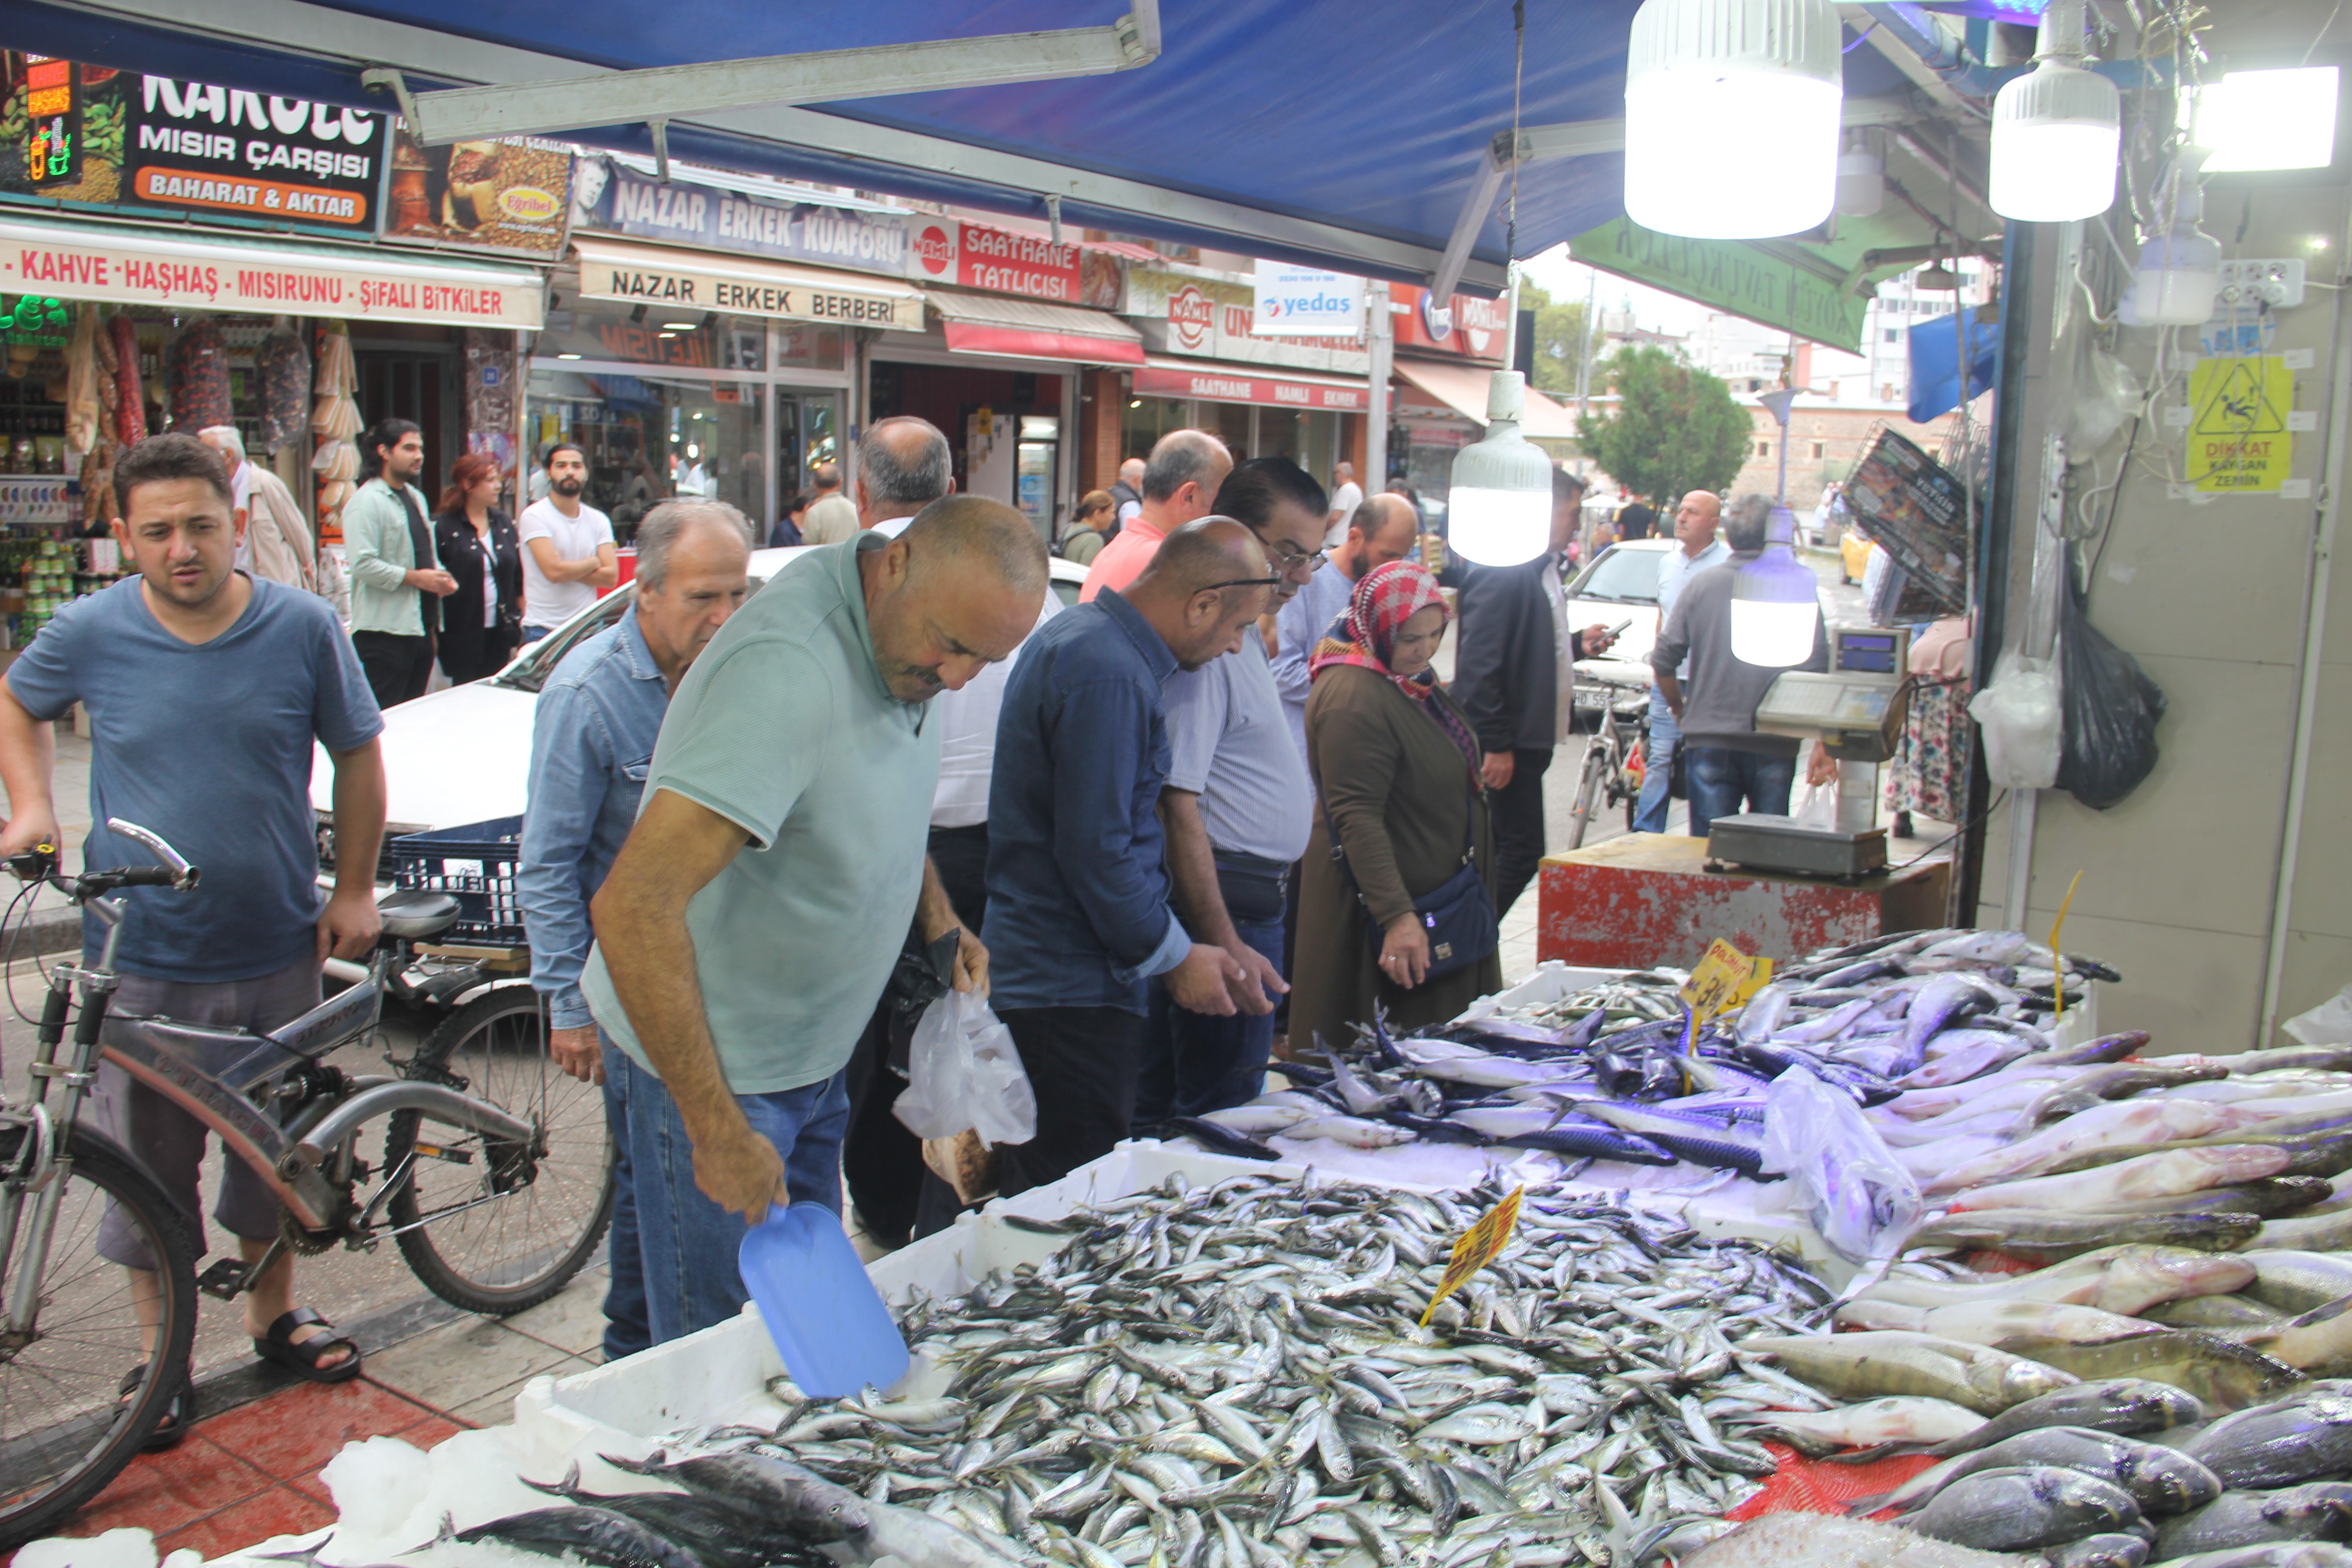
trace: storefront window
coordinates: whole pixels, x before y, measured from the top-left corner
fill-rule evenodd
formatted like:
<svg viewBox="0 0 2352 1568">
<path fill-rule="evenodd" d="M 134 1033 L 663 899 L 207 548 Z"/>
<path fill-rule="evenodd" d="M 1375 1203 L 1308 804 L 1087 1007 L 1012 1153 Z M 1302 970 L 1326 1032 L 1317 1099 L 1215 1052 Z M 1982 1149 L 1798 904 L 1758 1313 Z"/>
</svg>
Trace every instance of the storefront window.
<svg viewBox="0 0 2352 1568">
<path fill-rule="evenodd" d="M 535 450 L 556 439 L 577 442 L 586 453 L 590 473 L 584 500 L 611 516 L 617 535 L 625 542 L 652 506 L 675 495 L 703 495 L 742 509 L 764 540 L 770 522 L 765 458 L 764 386 L 758 383 L 583 373 L 535 368 L 530 384 Z"/>
<path fill-rule="evenodd" d="M 1122 419 L 1121 458 L 1148 458 L 1153 446 L 1165 434 L 1186 426 L 1191 405 L 1186 400 L 1153 397 L 1131 398 Z"/>
<path fill-rule="evenodd" d="M 819 463 L 841 463 L 842 454 L 839 435 L 839 399 L 837 394 L 779 392 L 777 395 L 778 468 L 778 507 L 782 508 L 793 497 L 812 492 L 815 487 L 810 471 Z"/>
<path fill-rule="evenodd" d="M 1237 459 L 1253 455 L 1253 430 L 1255 409 L 1246 404 L 1204 403 L 1200 405 L 1201 427 L 1219 437 Z"/>
<path fill-rule="evenodd" d="M 1256 448 L 1247 455 L 1254 457 L 1284 457 L 1311 468 L 1312 464 L 1301 450 L 1302 414 L 1297 410 L 1286 407 L 1265 407 L 1258 410 Z"/>
<path fill-rule="evenodd" d="M 1333 467 L 1339 457 L 1339 414 L 1323 409 L 1298 413 L 1299 447 L 1293 458 L 1328 488 L 1331 485 Z"/>
<path fill-rule="evenodd" d="M 1433 520 L 1442 516 L 1450 488 L 1453 460 L 1462 447 L 1476 437 L 1466 422 L 1456 426 L 1414 422 L 1403 427 L 1407 437 L 1404 456 L 1405 478 L 1423 500 L 1425 511 Z"/>
<path fill-rule="evenodd" d="M 776 323 L 778 341 L 776 362 L 779 368 L 807 368 L 840 371 L 844 358 L 844 332 L 839 326 L 801 321 L 781 321 Z"/>
<path fill-rule="evenodd" d="M 764 318 L 722 317 L 714 312 L 673 313 L 659 307 L 583 300 L 560 289 L 563 308 L 551 309 L 533 352 L 540 358 L 595 360 L 686 369 L 761 371 L 765 370 L 767 323 Z M 838 329 L 831 329 L 835 338 L 835 363 L 838 364 Z"/>
</svg>

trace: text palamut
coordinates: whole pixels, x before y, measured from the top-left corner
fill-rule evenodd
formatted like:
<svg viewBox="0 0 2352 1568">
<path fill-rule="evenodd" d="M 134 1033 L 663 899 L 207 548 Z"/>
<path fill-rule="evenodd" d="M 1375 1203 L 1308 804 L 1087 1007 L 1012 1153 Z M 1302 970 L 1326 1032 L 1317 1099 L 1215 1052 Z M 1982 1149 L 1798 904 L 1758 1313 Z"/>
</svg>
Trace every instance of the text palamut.
<svg viewBox="0 0 2352 1568">
<path fill-rule="evenodd" d="M 893 300 L 830 292 L 799 287 L 688 276 L 654 271 L 609 268 L 604 295 L 739 312 L 850 321 L 890 322 L 895 319 L 897 302 Z"/>
</svg>

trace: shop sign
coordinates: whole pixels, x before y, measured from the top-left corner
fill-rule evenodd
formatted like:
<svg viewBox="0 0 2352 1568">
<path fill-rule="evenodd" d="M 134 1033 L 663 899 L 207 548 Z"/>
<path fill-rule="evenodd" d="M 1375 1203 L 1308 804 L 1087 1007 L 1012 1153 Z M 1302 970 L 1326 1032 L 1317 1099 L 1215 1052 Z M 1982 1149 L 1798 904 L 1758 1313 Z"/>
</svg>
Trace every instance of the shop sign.
<svg viewBox="0 0 2352 1568">
<path fill-rule="evenodd" d="M 1129 269 L 1127 310 L 1153 353 L 1284 366 L 1293 369 L 1361 374 L 1369 370 L 1369 357 L 1360 336 L 1263 336 L 1255 331 L 1254 291 L 1245 286 L 1168 273 Z"/>
<path fill-rule="evenodd" d="M 228 247 L 178 245 L 171 241 L 104 237 L 92 241 L 16 224 L 0 226 L 0 292 L 27 291 L 59 298 L 266 314 L 281 312 L 370 320 L 535 329 L 541 324 L 543 293 L 536 279 L 405 265 L 395 259 L 310 258 L 284 250 L 241 253 Z"/>
<path fill-rule="evenodd" d="M 82 120 L 79 75 L 73 61 L 27 56 L 25 68 L 23 110 L 29 123 L 25 143 L 25 179 L 37 193 L 76 184 L 81 178 Z"/>
<path fill-rule="evenodd" d="M 1261 258 L 1255 267 L 1254 333 L 1262 336 L 1353 337 L 1362 332 L 1365 290 L 1363 279 Z"/>
<path fill-rule="evenodd" d="M 615 261 L 583 256 L 581 265 L 581 293 L 583 297 L 646 304 L 680 310 L 752 314 L 906 331 L 922 331 L 922 304 L 919 296 L 872 293 L 784 278 L 769 279 L 698 268 L 681 256 L 679 265 Z"/>
<path fill-rule="evenodd" d="M 1451 319 L 1442 332 L 1433 316 L 1428 291 L 1416 286 L 1391 285 L 1394 341 L 1397 347 L 1430 351 L 1499 364 L 1507 360 L 1509 342 L 1509 314 L 1507 301 L 1456 295 L 1452 301 Z"/>
<path fill-rule="evenodd" d="M 1813 272 L 1791 258 L 1747 242 L 1685 238 L 1659 234 L 1621 218 L 1571 239 L 1571 255 L 1579 261 L 1850 353 L 1861 352 L 1867 300 L 1843 288 L 1842 277 Z"/>
<path fill-rule="evenodd" d="M 1181 370 L 1150 365 L 1133 372 L 1132 390 L 1136 395 L 1293 407 L 1310 410 L 1361 412 L 1369 408 L 1369 389 L 1234 374 L 1215 370 Z"/>
<path fill-rule="evenodd" d="M 395 120 L 383 238 L 552 259 L 562 252 L 570 205 L 573 157 L 570 144 L 533 138 L 470 141 L 426 148 L 403 122 Z"/>
<path fill-rule="evenodd" d="M 581 226 L 697 247 L 898 276 L 908 272 L 908 236 L 899 214 L 865 212 L 815 204 L 783 204 L 678 181 L 664 184 L 612 163 L 597 161 L 582 165 L 578 199 Z"/>
<path fill-rule="evenodd" d="M 377 195 L 383 182 L 388 128 L 385 115 L 147 75 L 129 99 L 124 146 L 128 172 L 121 200 L 132 204 L 221 212 L 268 222 L 286 222 L 366 233 L 375 229 Z"/>
<path fill-rule="evenodd" d="M 916 218 L 908 223 L 912 231 L 907 276 L 917 280 L 953 281 L 962 287 L 1074 304 L 1083 300 L 1081 247 L 956 220 Z"/>
</svg>

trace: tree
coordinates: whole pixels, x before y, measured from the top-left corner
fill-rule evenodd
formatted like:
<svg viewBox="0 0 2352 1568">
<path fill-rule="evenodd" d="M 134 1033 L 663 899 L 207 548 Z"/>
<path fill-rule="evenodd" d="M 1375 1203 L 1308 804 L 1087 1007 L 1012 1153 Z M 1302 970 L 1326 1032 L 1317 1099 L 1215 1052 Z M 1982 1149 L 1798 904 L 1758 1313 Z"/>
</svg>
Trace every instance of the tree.
<svg viewBox="0 0 2352 1568">
<path fill-rule="evenodd" d="M 1664 506 L 1691 489 L 1722 491 L 1733 482 L 1743 464 L 1752 429 L 1751 416 L 1732 397 L 1722 380 L 1658 346 L 1628 347 L 1595 366 L 1595 378 L 1614 392 L 1618 404 L 1610 417 L 1584 416 L 1579 430 L 1583 449 L 1628 492 L 1647 497 Z"/>
<path fill-rule="evenodd" d="M 1557 304 L 1544 289 L 1521 277 L 1518 301 L 1520 310 L 1535 312 L 1533 385 L 1550 395 L 1573 395 L 1576 390 L 1579 366 L 1588 346 L 1586 309 L 1581 301 Z"/>
</svg>

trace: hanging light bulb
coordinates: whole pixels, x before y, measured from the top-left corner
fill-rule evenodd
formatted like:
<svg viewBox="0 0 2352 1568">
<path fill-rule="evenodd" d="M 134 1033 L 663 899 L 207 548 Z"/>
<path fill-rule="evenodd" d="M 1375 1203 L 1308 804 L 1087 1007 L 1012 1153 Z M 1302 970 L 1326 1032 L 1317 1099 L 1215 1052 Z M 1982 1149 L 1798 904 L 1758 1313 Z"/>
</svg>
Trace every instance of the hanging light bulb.
<svg viewBox="0 0 2352 1568">
<path fill-rule="evenodd" d="M 1549 546 L 1552 509 L 1552 461 L 1518 433 L 1525 397 L 1525 378 L 1516 371 L 1495 371 L 1490 381 L 1487 429 L 1481 440 L 1461 449 L 1454 459 L 1448 500 L 1448 542 L 1451 549 L 1471 562 L 1489 565 L 1516 565 L 1534 559 Z"/>
<path fill-rule="evenodd" d="M 1626 88 L 1625 209 L 1633 222 L 1659 232 L 1694 237 L 1746 238 L 1789 235 L 1816 226 L 1830 216 L 1837 190 L 1839 128 L 1843 100 L 1840 21 L 1833 0 L 1643 0 L 1629 38 Z M 1727 157 L 1727 149 L 1761 144 L 1759 158 Z"/>
<path fill-rule="evenodd" d="M 1730 612 L 1731 651 L 1741 662 L 1763 668 L 1788 668 L 1805 662 L 1814 650 L 1820 615 L 1817 581 L 1811 570 L 1795 558 L 1792 546 L 1796 526 L 1795 513 L 1784 504 L 1776 504 L 1769 514 L 1765 549 L 1755 561 L 1735 565 Z"/>
<path fill-rule="evenodd" d="M 2084 0 L 2053 0 L 2042 18 L 2035 68 L 2002 86 L 1995 100 L 1990 137 L 1989 201 L 1996 213 L 2016 221 L 2063 222 L 2092 217 L 2107 211 L 2115 200 L 2120 137 L 2120 100 L 2116 84 L 2084 68 Z"/>
<path fill-rule="evenodd" d="M 2200 230 L 2203 199 L 2201 169 L 2210 153 L 2205 147 L 2184 146 L 2176 156 L 2172 220 L 2167 231 L 2148 239 L 2141 248 L 2132 297 L 2134 325 L 2200 325 L 2212 319 L 2219 289 L 2221 252 L 2220 242 Z"/>
<path fill-rule="evenodd" d="M 1883 156 L 1872 148 L 1867 132 L 1857 130 L 1852 135 L 1846 149 L 1837 160 L 1835 210 L 1839 216 L 1859 217 L 1874 216 L 1883 209 L 1885 198 L 1885 163 Z"/>
</svg>

